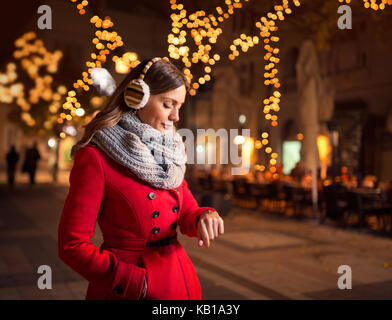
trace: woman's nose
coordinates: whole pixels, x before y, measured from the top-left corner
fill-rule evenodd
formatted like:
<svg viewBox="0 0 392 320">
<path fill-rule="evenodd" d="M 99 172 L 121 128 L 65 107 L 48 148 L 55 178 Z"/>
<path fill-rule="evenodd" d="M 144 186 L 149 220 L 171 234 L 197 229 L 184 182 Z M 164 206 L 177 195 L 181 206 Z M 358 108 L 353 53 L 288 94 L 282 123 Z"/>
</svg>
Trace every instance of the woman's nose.
<svg viewBox="0 0 392 320">
<path fill-rule="evenodd" d="M 169 116 L 169 120 L 173 121 L 174 122 L 180 121 L 179 120 L 179 110 L 177 108 L 173 108 L 173 109 Z"/>
</svg>

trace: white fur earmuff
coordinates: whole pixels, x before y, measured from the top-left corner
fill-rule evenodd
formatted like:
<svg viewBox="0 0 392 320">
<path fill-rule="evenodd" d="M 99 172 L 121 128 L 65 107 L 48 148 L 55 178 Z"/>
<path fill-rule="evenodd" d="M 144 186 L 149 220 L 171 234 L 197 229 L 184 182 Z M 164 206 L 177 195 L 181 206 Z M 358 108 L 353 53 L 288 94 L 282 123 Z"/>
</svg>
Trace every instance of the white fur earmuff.
<svg viewBox="0 0 392 320">
<path fill-rule="evenodd" d="M 98 92 L 103 95 L 110 96 L 113 94 L 117 87 L 116 82 L 107 69 L 103 68 L 92 68 L 91 74 L 91 78 L 93 82 L 93 86 L 97 88 Z"/>
</svg>

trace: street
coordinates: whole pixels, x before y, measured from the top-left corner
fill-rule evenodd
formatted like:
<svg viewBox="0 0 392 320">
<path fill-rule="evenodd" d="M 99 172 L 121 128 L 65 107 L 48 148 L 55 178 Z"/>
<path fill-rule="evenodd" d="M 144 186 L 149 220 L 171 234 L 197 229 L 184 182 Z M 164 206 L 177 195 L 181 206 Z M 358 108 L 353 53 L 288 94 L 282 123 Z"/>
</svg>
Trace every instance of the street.
<svg viewBox="0 0 392 320">
<path fill-rule="evenodd" d="M 180 235 L 180 240 L 195 266 L 202 288 L 202 297 L 207 300 L 218 299 L 392 299 L 392 239 L 373 235 L 364 231 L 345 230 L 307 220 L 297 221 L 281 216 L 236 208 L 225 219 L 225 234 L 213 242 L 209 249 L 197 247 L 197 240 Z M 84 299 L 88 282 L 73 271 L 59 259 L 57 252 L 57 227 L 68 188 L 66 184 L 51 184 L 42 182 L 32 187 L 26 184 L 17 184 L 14 190 L 9 190 L 5 184 L 0 184 L 0 299 Z M 40 275 L 37 271 L 40 265 L 49 265 L 52 270 L 53 290 L 40 290 L 37 286 L 37 281 Z M 337 271 L 340 265 L 349 265 L 352 271 L 352 290 L 342 290 L 337 287 L 337 282 L 340 275 Z M 100 230 L 97 225 L 93 241 L 98 247 L 101 242 Z"/>
</svg>

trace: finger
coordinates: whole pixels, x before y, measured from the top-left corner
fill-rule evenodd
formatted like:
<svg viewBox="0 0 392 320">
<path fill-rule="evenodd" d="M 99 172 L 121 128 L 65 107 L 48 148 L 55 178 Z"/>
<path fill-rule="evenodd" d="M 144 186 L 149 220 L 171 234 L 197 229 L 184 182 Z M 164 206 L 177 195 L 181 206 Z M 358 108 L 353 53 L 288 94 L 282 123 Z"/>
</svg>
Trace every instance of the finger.
<svg viewBox="0 0 392 320">
<path fill-rule="evenodd" d="M 205 246 L 208 248 L 210 244 L 209 239 L 208 233 L 205 223 L 204 219 L 203 219 L 200 224 L 201 226 L 201 237 L 203 241 Z"/>
<path fill-rule="evenodd" d="M 223 219 L 220 219 L 219 224 L 219 230 L 220 234 L 224 234 L 224 223 Z"/>
<path fill-rule="evenodd" d="M 214 226 L 214 235 L 216 239 L 219 235 L 218 232 L 219 223 L 219 219 L 214 219 L 213 228 Z"/>
<path fill-rule="evenodd" d="M 213 222 L 212 218 L 208 218 L 206 219 L 207 221 L 207 227 L 208 233 L 210 240 L 214 240 L 214 233 L 213 226 Z"/>
<path fill-rule="evenodd" d="M 200 247 L 203 246 L 203 240 L 199 239 L 198 244 Z"/>
</svg>

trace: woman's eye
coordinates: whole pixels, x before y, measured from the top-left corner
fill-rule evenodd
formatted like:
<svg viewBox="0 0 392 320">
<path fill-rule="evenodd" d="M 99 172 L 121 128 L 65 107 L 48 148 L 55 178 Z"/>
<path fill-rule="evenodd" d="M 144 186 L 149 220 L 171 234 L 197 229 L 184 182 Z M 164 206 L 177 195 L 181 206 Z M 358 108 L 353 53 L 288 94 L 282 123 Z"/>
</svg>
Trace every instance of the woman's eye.
<svg viewBox="0 0 392 320">
<path fill-rule="evenodd" d="M 165 104 L 163 104 L 165 108 L 170 108 L 170 106 L 168 106 L 168 105 L 164 103 Z"/>
</svg>

